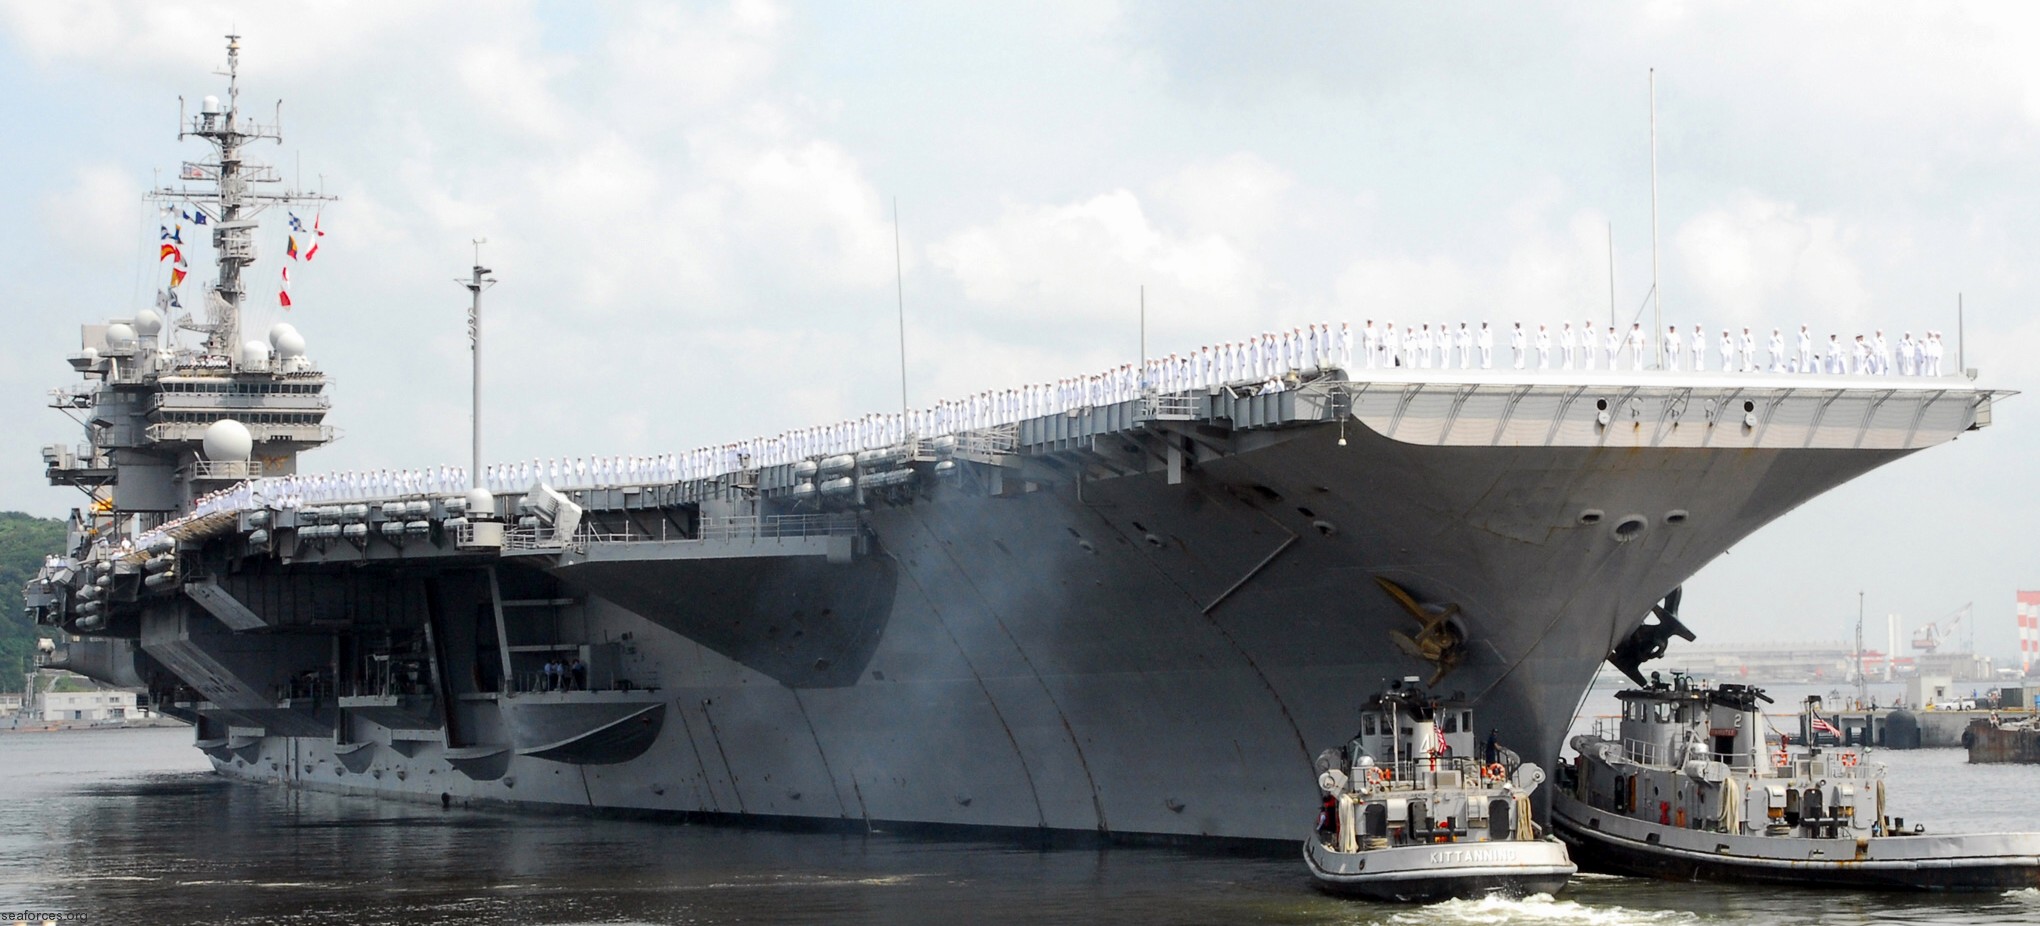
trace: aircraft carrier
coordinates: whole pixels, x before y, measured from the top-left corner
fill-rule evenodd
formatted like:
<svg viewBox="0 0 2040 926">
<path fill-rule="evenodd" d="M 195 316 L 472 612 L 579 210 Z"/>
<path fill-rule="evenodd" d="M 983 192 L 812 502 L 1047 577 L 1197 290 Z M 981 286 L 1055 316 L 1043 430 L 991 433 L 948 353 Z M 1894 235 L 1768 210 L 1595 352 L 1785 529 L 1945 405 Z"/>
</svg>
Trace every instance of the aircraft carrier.
<svg viewBox="0 0 2040 926">
<path fill-rule="evenodd" d="M 246 160 L 242 145 L 274 132 L 241 112 L 230 44 L 229 94 L 183 122 L 215 155 L 183 174 L 204 180 L 156 194 L 208 213 L 218 260 L 201 318 L 137 314 L 84 327 L 74 383 L 53 402 L 84 425 L 85 443 L 43 450 L 50 481 L 86 491 L 71 538 L 27 588 L 29 612 L 72 636 L 54 664 L 150 692 L 157 704 L 195 723 L 197 744 L 224 776 L 292 786 L 443 803 L 502 803 L 851 827 L 983 827 L 1115 837 L 1294 841 L 1316 812 L 1311 745 L 1343 740 L 1365 698 L 1386 680 L 1418 674 L 1435 690 L 1472 702 L 1508 745 L 1550 768 L 1589 679 L 1611 653 L 1631 669 L 1681 627 L 1659 602 L 1724 549 L 1820 493 L 1886 463 L 1989 424 L 1993 394 L 1968 378 L 1598 371 L 1318 369 L 1278 393 L 1231 386 L 1162 390 L 974 427 L 687 479 L 611 476 L 595 486 L 534 483 L 502 493 L 377 481 L 304 500 L 277 488 L 315 475 L 304 454 L 333 439 L 327 381 L 288 325 L 252 345 L 239 332 L 257 211 L 307 196 L 253 191 L 274 174 Z M 580 663 L 563 682 L 544 667 Z"/>
</svg>

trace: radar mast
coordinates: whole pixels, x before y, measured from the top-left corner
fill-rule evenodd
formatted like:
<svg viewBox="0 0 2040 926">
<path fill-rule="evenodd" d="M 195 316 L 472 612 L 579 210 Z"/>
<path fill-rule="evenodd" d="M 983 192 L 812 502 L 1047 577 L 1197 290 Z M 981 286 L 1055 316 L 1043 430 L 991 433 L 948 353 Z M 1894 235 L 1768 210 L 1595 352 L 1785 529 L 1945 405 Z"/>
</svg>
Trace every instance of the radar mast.
<svg viewBox="0 0 2040 926">
<path fill-rule="evenodd" d="M 259 257 L 252 235 L 259 224 L 254 219 L 271 205 L 327 201 L 337 199 L 320 191 L 289 190 L 258 192 L 251 185 L 280 183 L 282 179 L 274 165 L 248 160 L 243 150 L 249 143 L 266 139 L 281 144 L 280 100 L 271 123 L 262 123 L 242 113 L 238 104 L 238 35 L 228 34 L 226 69 L 214 72 L 227 78 L 227 99 L 223 109 L 216 97 L 205 97 L 196 116 L 180 115 L 179 140 L 195 136 L 209 142 L 215 149 L 209 160 L 183 162 L 178 173 L 179 186 L 158 188 L 147 195 L 150 202 L 187 205 L 201 214 L 211 230 L 218 274 L 206 294 L 203 321 L 187 315 L 175 319 L 176 327 L 205 334 L 205 353 L 238 359 L 242 310 L 247 295 L 243 272 Z M 194 181 L 211 187 L 189 185 Z"/>
</svg>

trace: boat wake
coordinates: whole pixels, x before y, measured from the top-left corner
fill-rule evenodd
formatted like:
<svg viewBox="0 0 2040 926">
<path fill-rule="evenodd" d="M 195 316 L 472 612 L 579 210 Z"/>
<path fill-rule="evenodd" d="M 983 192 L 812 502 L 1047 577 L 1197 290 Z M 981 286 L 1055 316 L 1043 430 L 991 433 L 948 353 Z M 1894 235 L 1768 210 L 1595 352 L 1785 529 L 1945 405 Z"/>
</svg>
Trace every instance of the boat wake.
<svg viewBox="0 0 2040 926">
<path fill-rule="evenodd" d="M 1520 898 L 1490 897 L 1447 901 L 1399 913 L 1389 919 L 1388 923 L 1430 926 L 1447 926 L 1451 924 L 1502 924 L 1512 923 L 1577 924 L 1584 926 L 1638 926 L 1699 922 L 1699 917 L 1691 912 L 1673 910 L 1657 911 L 1635 910 L 1613 905 L 1585 905 L 1573 900 L 1559 900 L 1545 893 Z"/>
</svg>

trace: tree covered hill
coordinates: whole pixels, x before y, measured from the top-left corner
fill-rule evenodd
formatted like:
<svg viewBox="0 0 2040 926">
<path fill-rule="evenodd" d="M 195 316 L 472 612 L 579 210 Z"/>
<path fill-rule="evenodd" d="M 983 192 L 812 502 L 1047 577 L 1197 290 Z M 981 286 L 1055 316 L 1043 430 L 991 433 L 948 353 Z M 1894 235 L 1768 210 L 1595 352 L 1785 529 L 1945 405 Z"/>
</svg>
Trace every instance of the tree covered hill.
<svg viewBox="0 0 2040 926">
<path fill-rule="evenodd" d="M 32 664 L 37 637 L 53 635 L 52 628 L 39 628 L 24 615 L 21 589 L 38 569 L 46 555 L 62 551 L 67 523 L 60 520 L 39 518 L 18 512 L 0 512 L 0 674 L 0 689 L 18 689 L 23 675 Z"/>
</svg>

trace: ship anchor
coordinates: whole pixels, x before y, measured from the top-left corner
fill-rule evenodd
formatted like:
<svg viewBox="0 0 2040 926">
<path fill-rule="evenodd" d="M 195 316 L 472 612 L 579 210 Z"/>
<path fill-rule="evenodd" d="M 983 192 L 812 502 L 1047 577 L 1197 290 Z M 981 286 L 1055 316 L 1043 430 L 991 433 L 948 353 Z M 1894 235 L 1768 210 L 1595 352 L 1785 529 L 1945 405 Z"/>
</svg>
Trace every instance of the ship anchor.
<svg viewBox="0 0 2040 926">
<path fill-rule="evenodd" d="M 1422 626 L 1414 635 L 1401 630 L 1391 629 L 1388 636 L 1403 652 L 1430 662 L 1436 668 L 1426 685 L 1434 685 L 1462 662 L 1466 654 L 1465 633 L 1451 620 L 1462 612 L 1457 604 L 1431 605 L 1422 604 L 1395 582 L 1384 577 L 1376 576 L 1376 582 Z"/>
<path fill-rule="evenodd" d="M 1682 586 L 1676 587 L 1657 604 L 1652 605 L 1652 614 L 1657 620 L 1653 623 L 1642 623 L 1607 655 L 1606 660 L 1639 686 L 1647 684 L 1640 670 L 1640 664 L 1663 657 L 1673 636 L 1694 642 L 1696 635 L 1677 619 L 1682 597 Z"/>
</svg>

